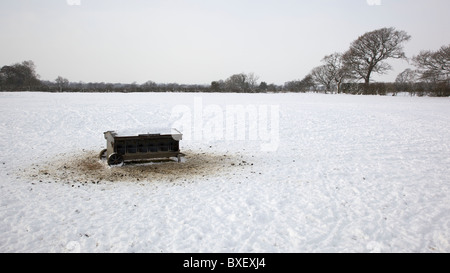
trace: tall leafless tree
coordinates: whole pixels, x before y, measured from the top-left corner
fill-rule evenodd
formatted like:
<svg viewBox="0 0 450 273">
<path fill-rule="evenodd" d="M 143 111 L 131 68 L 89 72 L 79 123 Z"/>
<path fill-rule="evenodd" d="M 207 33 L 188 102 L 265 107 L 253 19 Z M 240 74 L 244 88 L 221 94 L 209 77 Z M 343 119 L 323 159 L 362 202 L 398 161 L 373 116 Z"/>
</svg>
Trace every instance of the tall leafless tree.
<svg viewBox="0 0 450 273">
<path fill-rule="evenodd" d="M 255 92 L 257 90 L 258 86 L 258 84 L 259 76 L 256 75 L 252 72 L 251 72 L 246 75 L 246 80 L 248 84 L 248 86 L 251 92 Z"/>
<path fill-rule="evenodd" d="M 62 92 L 64 87 L 68 86 L 69 82 L 69 80 L 65 78 L 61 77 L 63 76 L 58 76 L 55 80 L 55 81 L 59 88 L 59 91 Z"/>
<path fill-rule="evenodd" d="M 352 43 L 349 50 L 344 54 L 343 58 L 345 66 L 349 68 L 355 78 L 358 79 L 364 80 L 366 88 L 369 85 L 372 73 L 376 73 L 383 74 L 392 68 L 385 60 L 390 58 L 397 59 L 406 59 L 403 47 L 403 43 L 409 41 L 411 37 L 404 31 L 399 31 L 392 27 L 390 28 L 384 28 L 365 33 Z"/>
<path fill-rule="evenodd" d="M 317 84 L 323 85 L 325 88 L 325 93 L 329 91 L 331 91 L 331 87 L 332 83 L 334 80 L 334 76 L 327 66 L 328 65 L 323 65 L 316 67 L 312 70 L 310 74 L 312 77 L 314 82 Z"/>
<path fill-rule="evenodd" d="M 423 51 L 417 56 L 413 57 L 413 61 L 414 65 L 418 67 L 419 71 L 422 80 L 427 80 L 435 82 L 445 82 L 450 85 L 450 45 L 441 47 L 438 51 Z"/>
<path fill-rule="evenodd" d="M 343 58 L 343 54 L 339 53 L 333 53 L 333 54 L 325 56 L 323 60 L 325 63 L 329 68 L 334 76 L 334 82 L 336 86 L 337 90 L 337 93 L 341 93 L 341 86 L 344 81 L 351 78 L 350 71 L 349 67 L 345 65 Z"/>
<path fill-rule="evenodd" d="M 316 83 L 324 85 L 327 91 L 331 91 L 335 86 L 337 90 L 337 94 L 341 92 L 341 86 L 345 79 L 350 78 L 347 67 L 344 65 L 342 56 L 344 55 L 340 53 L 335 53 L 326 56 L 321 60 L 324 64 L 315 68 L 311 71 L 311 75 Z"/>
</svg>

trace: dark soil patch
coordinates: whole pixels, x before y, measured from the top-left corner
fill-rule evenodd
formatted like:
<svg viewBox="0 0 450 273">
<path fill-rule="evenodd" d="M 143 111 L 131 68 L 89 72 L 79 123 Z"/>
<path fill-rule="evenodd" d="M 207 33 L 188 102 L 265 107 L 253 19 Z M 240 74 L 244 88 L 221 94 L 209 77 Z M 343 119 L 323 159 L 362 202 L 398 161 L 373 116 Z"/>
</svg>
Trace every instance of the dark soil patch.
<svg viewBox="0 0 450 273">
<path fill-rule="evenodd" d="M 180 164 L 176 159 L 162 159 L 134 162 L 127 162 L 122 166 L 109 167 L 105 160 L 99 160 L 99 151 L 83 151 L 78 154 L 63 154 L 56 157 L 54 161 L 49 162 L 34 166 L 25 172 L 27 176 L 40 181 L 51 181 L 93 183 L 99 183 L 103 181 L 145 181 L 149 182 L 154 181 L 188 181 L 197 178 L 215 176 L 221 173 L 230 171 L 230 167 L 243 163 L 236 158 L 225 154 L 200 153 L 192 151 L 184 151 L 185 156 Z"/>
</svg>

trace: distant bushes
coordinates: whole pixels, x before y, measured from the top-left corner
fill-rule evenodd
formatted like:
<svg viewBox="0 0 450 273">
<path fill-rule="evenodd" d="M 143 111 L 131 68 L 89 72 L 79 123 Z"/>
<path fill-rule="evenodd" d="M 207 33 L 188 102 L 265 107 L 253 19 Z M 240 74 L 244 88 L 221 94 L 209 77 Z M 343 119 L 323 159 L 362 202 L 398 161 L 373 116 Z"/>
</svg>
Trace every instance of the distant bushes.
<svg viewBox="0 0 450 273">
<path fill-rule="evenodd" d="M 301 80 L 288 81 L 283 85 L 267 84 L 265 81 L 258 83 L 258 77 L 252 73 L 246 74 L 242 73 L 233 75 L 225 80 L 214 81 L 209 85 L 166 83 L 156 83 L 152 81 L 148 81 L 142 84 L 133 83 L 129 84 L 118 83 L 92 82 L 88 83 L 80 82 L 72 82 L 60 76 L 54 81 L 40 81 L 33 61 L 26 61 L 8 66 L 3 66 L 0 70 L 0 91 L 30 91 L 53 92 L 147 92 L 193 92 L 240 93 L 292 92 L 303 93 L 309 92 L 322 93 L 340 93 L 358 95 L 396 95 L 401 92 L 406 92 L 413 96 L 427 96 L 446 97 L 450 96 L 450 86 L 448 78 L 438 77 L 428 78 L 422 81 L 415 71 L 409 70 L 402 72 L 394 83 L 373 82 L 369 84 L 358 82 L 347 82 L 338 80 L 327 81 L 327 85 L 317 82 L 310 73 Z"/>
<path fill-rule="evenodd" d="M 408 93 L 412 96 L 425 96 L 446 97 L 450 96 L 450 86 L 444 83 L 435 83 L 419 82 L 412 84 L 387 83 L 381 82 L 371 83 L 368 87 L 363 83 L 342 83 L 338 93 L 337 89 L 327 90 L 323 86 L 311 84 L 307 79 L 300 81 L 291 81 L 281 85 L 272 84 L 268 85 L 263 84 L 249 91 L 236 89 L 228 89 L 223 85 L 218 85 L 215 81 L 210 85 L 194 85 L 170 83 L 168 84 L 136 84 L 106 83 L 102 82 L 98 83 L 81 83 L 71 82 L 62 88 L 57 83 L 48 81 L 40 81 L 30 86 L 26 85 L 22 85 L 6 84 L 0 85 L 0 91 L 28 91 L 51 92 L 94 92 L 105 93 L 120 92 L 124 93 L 139 92 L 184 92 L 225 93 L 279 93 L 283 92 L 298 93 L 322 93 L 326 94 L 333 93 L 360 95 L 390 95 L 394 96 L 400 93 Z"/>
</svg>

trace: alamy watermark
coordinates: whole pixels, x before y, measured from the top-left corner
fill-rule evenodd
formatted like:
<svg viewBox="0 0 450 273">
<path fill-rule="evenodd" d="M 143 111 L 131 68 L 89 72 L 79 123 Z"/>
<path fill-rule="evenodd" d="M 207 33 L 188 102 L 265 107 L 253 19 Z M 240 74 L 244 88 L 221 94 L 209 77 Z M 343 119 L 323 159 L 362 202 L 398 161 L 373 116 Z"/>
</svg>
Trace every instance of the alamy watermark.
<svg viewBox="0 0 450 273">
<path fill-rule="evenodd" d="M 380 6 L 381 4 L 381 0 L 366 0 L 368 5 L 373 6 Z"/>
<path fill-rule="evenodd" d="M 171 116 L 172 128 L 176 128 L 183 133 L 183 139 L 190 141 L 198 141 L 202 142 L 222 140 L 225 141 L 254 141 L 259 143 L 261 151 L 277 151 L 280 141 L 279 126 L 280 112 L 279 105 L 265 105 L 261 104 L 257 105 L 251 104 L 243 105 L 237 104 L 221 106 L 214 104 L 204 105 L 202 97 L 194 97 L 193 106 L 185 105 L 177 105 L 172 108 Z"/>
<path fill-rule="evenodd" d="M 73 6 L 77 6 L 81 5 L 81 0 L 66 0 L 67 5 Z"/>
</svg>

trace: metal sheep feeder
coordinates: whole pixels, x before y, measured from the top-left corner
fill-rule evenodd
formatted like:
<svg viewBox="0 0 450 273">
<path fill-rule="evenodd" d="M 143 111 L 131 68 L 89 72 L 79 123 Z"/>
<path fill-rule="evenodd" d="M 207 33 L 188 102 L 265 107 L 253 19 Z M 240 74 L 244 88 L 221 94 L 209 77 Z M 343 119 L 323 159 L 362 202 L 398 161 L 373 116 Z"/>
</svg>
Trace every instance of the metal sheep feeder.
<svg viewBox="0 0 450 273">
<path fill-rule="evenodd" d="M 181 161 L 181 157 L 185 155 L 180 152 L 180 147 L 179 143 L 182 138 L 182 133 L 175 129 L 167 130 L 154 130 L 143 134 L 135 133 L 137 132 L 132 130 L 118 131 L 108 131 L 103 133 L 106 140 L 106 149 L 102 150 L 100 154 L 100 159 L 107 159 L 107 163 L 111 166 L 122 165 L 125 161 L 146 160 L 160 158 L 167 158 L 176 157 L 180 163 Z"/>
</svg>

